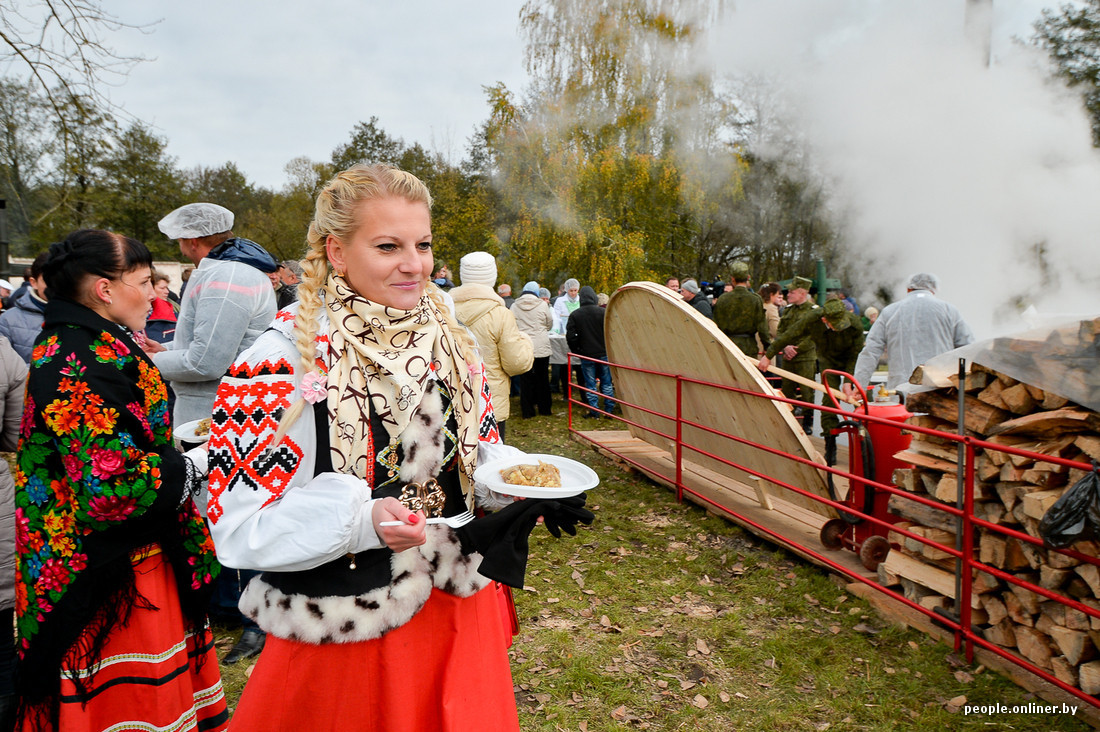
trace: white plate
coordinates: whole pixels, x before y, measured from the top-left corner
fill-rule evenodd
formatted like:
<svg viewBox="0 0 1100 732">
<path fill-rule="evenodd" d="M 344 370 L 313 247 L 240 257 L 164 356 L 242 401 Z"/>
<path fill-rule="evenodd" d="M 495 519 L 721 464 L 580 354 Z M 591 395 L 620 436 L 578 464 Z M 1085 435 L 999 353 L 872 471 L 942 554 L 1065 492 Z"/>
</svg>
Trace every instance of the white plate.
<svg viewBox="0 0 1100 732">
<path fill-rule="evenodd" d="M 595 487 L 599 484 L 599 477 L 592 469 L 580 462 L 560 456 L 543 454 L 529 454 L 522 458 L 511 457 L 496 460 L 477 466 L 474 475 L 475 482 L 483 483 L 500 494 L 534 498 L 559 498 L 573 496 Z M 504 482 L 499 471 L 521 464 L 536 464 L 540 461 L 547 462 L 559 469 L 562 487 L 544 487 L 515 485 Z"/>
<path fill-rule="evenodd" d="M 173 435 L 175 439 L 185 442 L 196 443 L 207 442 L 210 438 L 210 434 L 209 427 L 205 434 L 199 435 L 195 433 L 203 419 L 186 422 L 173 430 Z"/>
</svg>

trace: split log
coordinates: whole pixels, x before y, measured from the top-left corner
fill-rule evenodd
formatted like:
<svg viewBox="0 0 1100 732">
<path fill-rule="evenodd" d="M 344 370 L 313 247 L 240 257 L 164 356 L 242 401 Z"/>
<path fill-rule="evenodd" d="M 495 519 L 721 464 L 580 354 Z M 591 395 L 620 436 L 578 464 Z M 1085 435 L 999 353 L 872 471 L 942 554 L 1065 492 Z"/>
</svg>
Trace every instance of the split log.
<svg viewBox="0 0 1100 732">
<path fill-rule="evenodd" d="M 1055 410 L 1066 406 L 1070 402 L 1067 398 L 1048 391 L 1045 395 L 1041 405 L 1042 409 L 1047 410 Z"/>
<path fill-rule="evenodd" d="M 1022 656 L 1037 666 L 1046 669 L 1052 669 L 1052 662 L 1053 654 L 1048 636 L 1030 627 L 1015 627 L 1017 647 Z"/>
<path fill-rule="evenodd" d="M 1092 591 L 1094 597 L 1100 597 L 1100 569 L 1095 565 L 1086 563 L 1082 563 L 1073 569 L 1087 584 Z"/>
<path fill-rule="evenodd" d="M 1015 593 L 1007 592 L 1001 595 L 1009 617 L 1017 626 L 1026 627 L 1033 627 L 1035 623 L 1035 617 L 1027 611 L 1019 597 Z"/>
<path fill-rule="evenodd" d="M 911 450 L 905 450 L 897 453 L 894 456 L 897 460 L 908 463 L 913 466 L 939 472 L 945 472 L 958 470 L 956 464 L 933 456 Z"/>
<path fill-rule="evenodd" d="M 1007 648 L 1013 648 L 1017 646 L 1016 632 L 1015 634 L 1016 627 L 1007 617 L 1000 622 L 992 625 L 989 628 L 983 629 L 983 635 L 986 640 L 999 646 Z M 1100 672 L 1097 673 L 1098 679 L 1100 679 Z"/>
<path fill-rule="evenodd" d="M 1100 694 L 1100 661 L 1090 661 L 1079 666 L 1078 671 L 1080 689 L 1087 694 L 1092 695 Z"/>
<path fill-rule="evenodd" d="M 904 547 L 913 553 L 924 556 L 931 560 L 954 559 L 953 555 L 939 548 L 924 543 L 917 539 L 905 536 Z M 910 532 L 934 542 L 954 548 L 956 543 L 956 533 L 931 527 L 911 526 Z"/>
<path fill-rule="evenodd" d="M 909 445 L 908 450 L 942 460 L 952 465 L 953 467 L 957 465 L 958 459 L 958 453 L 957 446 L 953 444 L 941 444 L 925 439 L 922 434 L 919 439 L 915 437 Z"/>
<path fill-rule="evenodd" d="M 1037 593 L 1014 583 L 1009 583 L 1009 589 L 1020 601 L 1022 609 L 1030 615 L 1038 615 L 1040 612 L 1040 603 L 1045 598 Z M 1036 585 L 1038 578 L 1030 573 L 1017 575 L 1022 579 Z"/>
<path fill-rule="evenodd" d="M 906 491 L 912 493 L 924 493 L 924 488 L 920 476 L 920 470 L 915 468 L 898 468 L 893 471 L 892 479 L 893 484 Z"/>
<path fill-rule="evenodd" d="M 1094 435 L 1083 434 L 1076 437 L 1075 442 L 1076 447 L 1092 459 L 1100 461 L 1100 436 Z"/>
<path fill-rule="evenodd" d="M 1065 656 L 1055 656 L 1051 661 L 1051 666 L 1054 673 L 1054 677 L 1068 686 L 1078 686 L 1077 673 L 1077 667 L 1069 663 Z"/>
<path fill-rule="evenodd" d="M 1067 432 L 1078 432 L 1095 431 L 1100 428 L 1100 414 L 1077 408 L 1064 408 L 1048 412 L 1038 412 L 1013 419 L 1002 420 L 985 430 L 979 430 L 984 434 L 993 435 L 1004 434 L 1051 435 Z"/>
<path fill-rule="evenodd" d="M 1047 511 L 1061 496 L 1065 491 L 1061 489 L 1052 489 L 1054 490 L 1037 491 L 1029 493 L 1023 496 L 1023 504 L 1025 514 L 1037 520 L 1041 520 Z"/>
<path fill-rule="evenodd" d="M 983 608 L 986 612 L 990 623 L 995 625 L 999 623 L 1009 615 L 1004 603 L 996 595 L 990 594 L 980 595 Z"/>
<path fill-rule="evenodd" d="M 1028 388 L 1026 384 L 1021 383 L 1014 386 L 1003 389 L 999 395 L 1001 401 L 1008 410 L 1018 415 L 1024 415 L 1029 414 L 1034 411 L 1037 401 Z"/>
<path fill-rule="evenodd" d="M 1050 628 L 1049 634 L 1054 643 L 1070 663 L 1075 666 L 1082 662 L 1093 659 L 1096 654 L 1096 648 L 1087 632 L 1069 629 L 1058 626 Z"/>
<path fill-rule="evenodd" d="M 993 434 L 992 430 L 1011 418 L 1011 412 L 991 405 L 971 396 L 966 396 L 964 400 L 965 415 L 964 417 L 965 429 L 984 435 Z M 912 394 L 905 405 L 913 412 L 926 412 L 936 417 L 957 423 L 958 403 L 957 395 L 939 390 Z"/>
<path fill-rule="evenodd" d="M 1077 687 L 1079 683 L 1079 679 L 1076 666 L 1072 664 L 1063 656 L 1051 658 L 1053 675 L 1060 681 L 1070 686 Z"/>
<path fill-rule="evenodd" d="M 1044 563 L 1039 565 L 1040 577 L 1039 585 L 1045 589 L 1053 590 L 1057 590 L 1063 586 L 1072 573 L 1072 569 L 1060 569 L 1052 567 L 1048 564 Z"/>
<path fill-rule="evenodd" d="M 898 495 L 891 495 L 888 501 L 888 511 L 907 520 L 920 525 L 942 529 L 946 531 L 955 531 L 956 519 L 953 515 Z"/>
<path fill-rule="evenodd" d="M 975 570 L 972 582 L 972 590 L 975 594 L 982 595 L 1000 590 L 1002 587 L 1002 581 L 996 577 L 986 572 L 979 570 Z"/>
<path fill-rule="evenodd" d="M 983 390 L 976 395 L 976 398 L 982 402 L 993 407 L 1007 410 L 1007 406 L 1003 401 L 1000 396 L 1004 389 L 1003 383 L 995 379 Z"/>
</svg>

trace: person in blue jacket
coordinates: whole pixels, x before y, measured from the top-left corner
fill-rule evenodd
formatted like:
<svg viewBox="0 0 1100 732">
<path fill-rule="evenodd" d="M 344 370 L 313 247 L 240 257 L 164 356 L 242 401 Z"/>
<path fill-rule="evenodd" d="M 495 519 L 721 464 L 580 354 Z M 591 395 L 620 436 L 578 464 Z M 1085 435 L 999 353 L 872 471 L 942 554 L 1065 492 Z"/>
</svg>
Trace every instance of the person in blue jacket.
<svg viewBox="0 0 1100 732">
<path fill-rule="evenodd" d="M 45 308 L 47 299 L 45 293 L 46 285 L 41 273 L 48 254 L 43 252 L 32 263 L 27 280 L 27 287 L 13 296 L 11 305 L 0 313 L 0 334 L 8 339 L 14 349 L 25 363 L 29 364 L 35 340 L 43 326 Z"/>
</svg>

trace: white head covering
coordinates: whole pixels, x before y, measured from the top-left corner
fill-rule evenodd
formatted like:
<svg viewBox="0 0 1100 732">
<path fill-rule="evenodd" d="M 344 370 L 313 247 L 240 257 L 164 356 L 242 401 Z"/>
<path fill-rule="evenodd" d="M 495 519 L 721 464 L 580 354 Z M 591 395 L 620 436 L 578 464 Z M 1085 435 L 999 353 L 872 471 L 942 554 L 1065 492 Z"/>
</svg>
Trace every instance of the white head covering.
<svg viewBox="0 0 1100 732">
<path fill-rule="evenodd" d="M 235 215 L 229 210 L 214 203 L 191 203 L 178 208 L 167 215 L 158 222 L 158 227 L 169 239 L 198 238 L 231 231 Z"/>
<path fill-rule="evenodd" d="M 471 252 L 460 259 L 460 280 L 462 285 L 479 284 L 492 288 L 496 284 L 497 272 L 495 258 L 487 252 Z"/>
<path fill-rule="evenodd" d="M 939 289 L 939 284 L 938 277 L 931 273 L 916 273 L 911 276 L 907 285 L 907 289 L 912 290 L 927 290 L 934 293 Z"/>
</svg>

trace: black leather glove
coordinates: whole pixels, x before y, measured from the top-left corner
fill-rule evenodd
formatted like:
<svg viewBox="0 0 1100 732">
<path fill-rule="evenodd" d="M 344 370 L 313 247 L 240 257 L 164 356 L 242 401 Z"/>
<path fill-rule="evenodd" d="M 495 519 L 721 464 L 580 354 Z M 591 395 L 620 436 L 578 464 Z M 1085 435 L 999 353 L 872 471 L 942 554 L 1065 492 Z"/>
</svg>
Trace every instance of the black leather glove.
<svg viewBox="0 0 1100 732">
<path fill-rule="evenodd" d="M 585 494 L 572 497 L 557 499 L 527 499 L 515 502 L 506 508 L 473 521 L 455 530 L 465 551 L 478 551 L 484 558 L 477 572 L 484 576 L 515 588 L 522 588 L 528 555 L 528 537 L 541 515 L 551 534 L 560 539 L 562 531 L 575 536 L 577 522 L 591 525 L 595 515 L 585 508 Z"/>
</svg>

